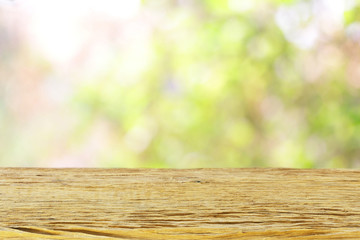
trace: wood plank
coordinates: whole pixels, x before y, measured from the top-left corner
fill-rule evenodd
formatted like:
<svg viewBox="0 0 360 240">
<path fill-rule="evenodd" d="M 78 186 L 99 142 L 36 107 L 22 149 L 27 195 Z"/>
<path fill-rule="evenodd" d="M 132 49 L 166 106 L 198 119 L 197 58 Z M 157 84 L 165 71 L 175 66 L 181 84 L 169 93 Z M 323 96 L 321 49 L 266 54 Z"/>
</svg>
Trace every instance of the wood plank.
<svg viewBox="0 0 360 240">
<path fill-rule="evenodd" d="M 25 168 L 0 168 L 0 207 L 1 211 L 0 226 L 0 239 L 7 239 L 194 239 L 287 239 L 291 237 L 295 239 L 360 239 L 360 170 L 310 170 L 288 169 L 187 169 L 183 170 L 165 169 L 47 169 Z"/>
</svg>

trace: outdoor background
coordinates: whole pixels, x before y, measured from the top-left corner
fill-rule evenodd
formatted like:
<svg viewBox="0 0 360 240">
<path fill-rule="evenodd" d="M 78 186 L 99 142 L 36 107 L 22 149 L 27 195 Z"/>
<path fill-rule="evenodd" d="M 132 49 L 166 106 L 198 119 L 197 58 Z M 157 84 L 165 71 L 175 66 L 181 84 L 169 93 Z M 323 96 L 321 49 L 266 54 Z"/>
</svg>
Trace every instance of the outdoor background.
<svg viewBox="0 0 360 240">
<path fill-rule="evenodd" d="M 0 0 L 0 166 L 75 167 L 169 167 L 182 168 L 205 167 L 289 167 L 312 168 L 360 168 L 360 1 L 312 0 L 303 1 L 261 0 L 91 0 L 86 1 L 74 0 L 49 1 L 45 0 Z"/>
</svg>

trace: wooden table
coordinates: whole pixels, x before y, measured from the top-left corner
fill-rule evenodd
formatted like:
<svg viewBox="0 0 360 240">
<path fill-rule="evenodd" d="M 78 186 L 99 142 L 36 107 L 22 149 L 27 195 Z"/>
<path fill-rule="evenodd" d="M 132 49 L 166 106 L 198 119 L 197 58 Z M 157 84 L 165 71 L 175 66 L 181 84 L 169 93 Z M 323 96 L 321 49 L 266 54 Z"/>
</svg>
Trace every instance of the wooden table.
<svg viewBox="0 0 360 240">
<path fill-rule="evenodd" d="M 355 239 L 360 239 L 360 171 L 352 170 L 310 170 L 288 169 L 188 169 L 184 170 L 162 169 L 47 169 L 25 168 L 0 168 L 0 207 L 1 211 L 0 226 L 0 239 L 187 239 L 289 239 Z"/>
</svg>

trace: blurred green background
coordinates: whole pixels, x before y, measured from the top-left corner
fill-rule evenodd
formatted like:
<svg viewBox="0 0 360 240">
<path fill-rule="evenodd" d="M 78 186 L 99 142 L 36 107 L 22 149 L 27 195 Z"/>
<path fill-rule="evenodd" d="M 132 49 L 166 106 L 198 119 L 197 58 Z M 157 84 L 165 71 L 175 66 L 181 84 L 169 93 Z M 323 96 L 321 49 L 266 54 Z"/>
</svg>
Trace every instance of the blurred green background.
<svg viewBox="0 0 360 240">
<path fill-rule="evenodd" d="M 310 168 L 357 168 L 360 164 L 360 1 L 309 0 L 305 1 L 277 0 L 260 1 L 228 0 L 135 0 L 47 1 L 43 0 L 15 1 L 0 0 L 0 166 L 81 167 L 167 167 L 182 168 L 205 167 L 287 167 Z"/>
</svg>

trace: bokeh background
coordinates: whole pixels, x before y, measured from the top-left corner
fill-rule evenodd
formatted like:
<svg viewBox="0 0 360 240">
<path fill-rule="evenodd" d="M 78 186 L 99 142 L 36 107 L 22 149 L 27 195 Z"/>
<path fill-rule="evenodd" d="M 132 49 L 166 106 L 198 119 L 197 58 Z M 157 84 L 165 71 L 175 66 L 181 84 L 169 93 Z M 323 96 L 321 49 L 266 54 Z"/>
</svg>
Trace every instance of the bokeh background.
<svg viewBox="0 0 360 240">
<path fill-rule="evenodd" d="M 360 162 L 360 1 L 310 0 L 200 0 L 65 0 L 57 1 L 35 0 L 0 0 L 0 166 L 69 167 L 167 167 L 182 168 L 205 167 L 288 167 L 311 168 L 359 168 Z"/>
</svg>

